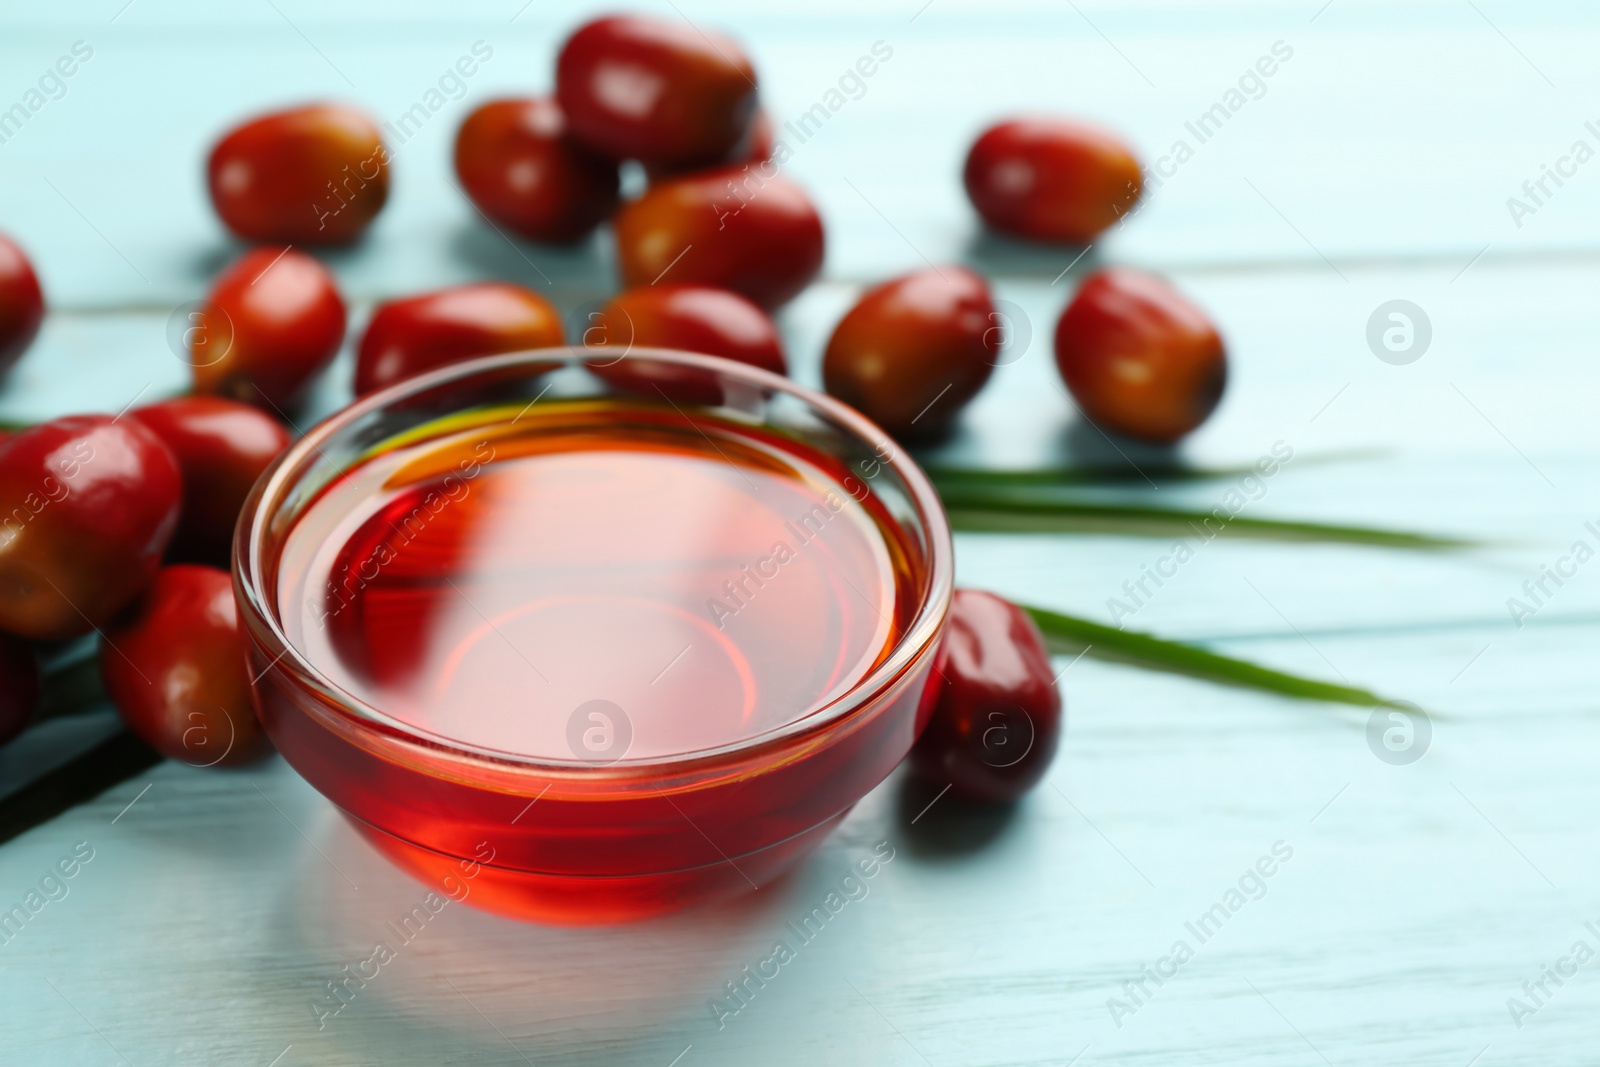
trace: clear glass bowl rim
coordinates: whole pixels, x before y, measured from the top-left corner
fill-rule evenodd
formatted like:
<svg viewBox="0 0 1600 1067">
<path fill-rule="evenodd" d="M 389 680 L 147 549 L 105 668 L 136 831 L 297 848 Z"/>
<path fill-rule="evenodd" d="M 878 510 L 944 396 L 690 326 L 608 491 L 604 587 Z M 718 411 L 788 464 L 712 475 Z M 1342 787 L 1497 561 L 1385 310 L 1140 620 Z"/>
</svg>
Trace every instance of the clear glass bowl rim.
<svg viewBox="0 0 1600 1067">
<path fill-rule="evenodd" d="M 843 694 L 804 717 L 764 733 L 723 746 L 600 765 L 577 759 L 552 759 L 470 745 L 396 719 L 338 686 L 288 641 L 262 582 L 265 532 L 275 514 L 269 508 L 309 453 L 362 417 L 417 394 L 483 373 L 525 365 L 532 372 L 551 373 L 550 362 L 584 366 L 598 360 L 595 349 L 566 346 L 506 353 L 455 363 L 402 381 L 362 397 L 315 425 L 273 461 L 254 486 L 236 528 L 233 558 L 235 592 L 247 640 L 264 633 L 272 638 L 266 651 L 274 669 L 291 667 L 294 680 L 315 690 L 354 727 L 421 745 L 437 754 L 557 775 L 624 772 L 630 776 L 656 768 L 677 771 L 708 761 L 748 758 L 801 737 L 839 726 L 876 703 L 875 695 L 888 689 L 931 645 L 943 628 L 954 589 L 954 550 L 948 521 L 936 490 L 902 445 L 859 412 L 832 397 L 783 377 L 731 359 L 660 348 L 633 347 L 626 358 L 656 361 L 707 371 L 798 399 L 842 427 L 879 454 L 890 451 L 880 462 L 895 471 L 906 487 L 926 531 L 928 561 L 926 586 L 912 623 L 888 657 Z"/>
</svg>

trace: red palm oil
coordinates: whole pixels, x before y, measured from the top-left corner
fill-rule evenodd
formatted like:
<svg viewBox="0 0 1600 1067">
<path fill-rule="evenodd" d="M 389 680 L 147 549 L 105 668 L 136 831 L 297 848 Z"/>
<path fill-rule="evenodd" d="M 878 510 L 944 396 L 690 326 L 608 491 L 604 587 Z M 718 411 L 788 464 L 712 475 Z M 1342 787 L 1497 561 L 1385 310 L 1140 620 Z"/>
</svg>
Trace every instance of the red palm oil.
<svg viewBox="0 0 1600 1067">
<path fill-rule="evenodd" d="M 526 417 L 507 434 L 470 431 L 377 456 L 336 484 L 301 517 L 283 550 L 278 591 L 288 639 L 343 689 L 418 730 L 521 757 L 605 761 L 678 755 L 745 741 L 801 719 L 839 697 L 883 659 L 905 628 L 912 598 L 896 595 L 896 581 L 906 581 L 906 553 L 866 508 L 830 477 L 825 461 L 703 420 L 693 425 L 670 407 L 613 416 L 586 404 L 580 413 Z M 580 714 L 576 745 L 569 738 L 569 718 L 592 700 L 613 705 L 612 723 L 591 723 Z"/>
</svg>

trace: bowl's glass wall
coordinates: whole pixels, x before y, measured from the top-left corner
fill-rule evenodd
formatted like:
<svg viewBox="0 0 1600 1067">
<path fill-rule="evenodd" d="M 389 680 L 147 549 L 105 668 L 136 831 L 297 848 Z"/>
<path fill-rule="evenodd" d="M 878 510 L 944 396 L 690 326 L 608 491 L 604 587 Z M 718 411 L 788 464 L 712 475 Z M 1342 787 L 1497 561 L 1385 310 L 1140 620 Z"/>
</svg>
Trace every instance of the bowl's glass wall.
<svg viewBox="0 0 1600 1067">
<path fill-rule="evenodd" d="M 286 759 L 397 861 L 429 881 L 472 874 L 476 903 L 501 912 L 552 919 L 603 921 L 663 910 L 764 884 L 805 852 L 906 754 L 921 727 L 927 679 L 951 591 L 949 531 L 930 487 L 887 436 L 848 410 L 773 376 L 723 361 L 671 353 L 632 353 L 619 368 L 588 368 L 580 351 L 553 350 L 477 361 L 390 388 L 331 418 L 285 454 L 256 487 L 236 540 L 235 578 L 262 723 Z M 339 473 L 401 434 L 466 411 L 611 395 L 619 391 L 661 395 L 677 406 L 714 408 L 717 416 L 787 435 L 842 464 L 845 488 L 859 499 L 868 492 L 896 524 L 916 558 L 921 598 L 915 622 L 891 656 L 839 704 L 750 743 L 679 756 L 598 766 L 479 751 L 420 733 L 343 693 L 284 643 L 275 603 L 277 553 L 302 510 Z"/>
</svg>

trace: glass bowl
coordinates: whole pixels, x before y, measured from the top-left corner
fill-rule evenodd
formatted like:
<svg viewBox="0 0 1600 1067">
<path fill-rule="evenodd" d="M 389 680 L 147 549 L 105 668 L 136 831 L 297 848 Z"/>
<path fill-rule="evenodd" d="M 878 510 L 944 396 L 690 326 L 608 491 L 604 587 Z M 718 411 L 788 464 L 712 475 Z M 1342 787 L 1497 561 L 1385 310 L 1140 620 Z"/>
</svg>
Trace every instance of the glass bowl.
<svg viewBox="0 0 1600 1067">
<path fill-rule="evenodd" d="M 766 885 L 801 859 L 906 756 L 932 708 L 929 675 L 952 595 L 953 554 L 947 521 L 928 479 L 886 434 L 848 406 L 777 376 L 729 360 L 646 348 L 598 363 L 593 350 L 549 349 L 486 358 L 450 366 L 369 395 L 324 421 L 286 451 L 260 479 L 243 511 L 235 540 L 233 576 L 259 717 L 281 754 L 386 856 L 422 881 L 487 910 L 524 919 L 568 923 L 612 923 L 712 901 Z M 516 697 L 451 709 L 457 729 L 427 720 L 348 681 L 311 636 L 294 593 L 299 557 L 326 539 L 318 525 L 365 492 L 376 464 L 418 455 L 423 466 L 465 432 L 495 443 L 462 478 L 481 477 L 519 449 L 556 448 L 557 431 L 599 443 L 670 431 L 692 445 L 696 434 L 725 458 L 744 444 L 820 473 L 892 543 L 894 627 L 858 673 L 803 698 L 760 677 L 747 689 L 742 729 L 672 746 L 594 753 L 574 742 L 569 753 L 501 743 L 478 727 L 526 712 Z M 673 528 L 713 537 L 739 519 L 661 494 L 658 517 Z M 820 623 L 801 601 L 785 624 L 794 640 L 768 645 L 802 661 L 815 655 L 808 636 Z M 701 722 L 693 691 L 681 691 L 666 715 Z M 604 701 L 572 710 L 587 722 L 612 727 Z M 485 491 L 473 500 L 491 522 L 502 497 Z M 568 586 L 590 580 L 557 568 L 540 572 Z M 705 720 L 719 720 L 708 688 Z M 635 620 L 625 611 L 609 617 L 623 627 Z M 550 514 L 591 521 L 580 509 Z M 792 594 L 819 583 L 791 581 Z M 566 717 L 565 705 L 539 714 Z"/>
</svg>

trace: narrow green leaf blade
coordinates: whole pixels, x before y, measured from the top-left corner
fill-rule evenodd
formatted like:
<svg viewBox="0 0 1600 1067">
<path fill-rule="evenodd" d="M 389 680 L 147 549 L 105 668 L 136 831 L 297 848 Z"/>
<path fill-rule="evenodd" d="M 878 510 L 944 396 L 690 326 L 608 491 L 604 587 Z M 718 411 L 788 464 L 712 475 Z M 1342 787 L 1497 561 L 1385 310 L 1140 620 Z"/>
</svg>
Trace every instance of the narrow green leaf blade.
<svg viewBox="0 0 1600 1067">
<path fill-rule="evenodd" d="M 1066 500 L 1049 496 L 946 487 L 940 490 L 952 527 L 960 531 L 1058 533 L 1110 532 L 1146 536 L 1198 537 L 1206 542 L 1223 533 L 1265 540 L 1343 543 L 1405 549 L 1451 549 L 1472 546 L 1472 541 L 1429 534 L 1350 525 L 1233 516 L 1225 519 L 1211 512 L 1134 505 Z"/>
<path fill-rule="evenodd" d="M 1034 618 L 1052 652 L 1062 654 L 1082 653 L 1098 658 L 1133 664 L 1144 668 L 1181 674 L 1216 683 L 1255 689 L 1304 700 L 1331 702 L 1361 707 L 1377 707 L 1396 703 L 1364 689 L 1301 677 L 1142 632 L 1124 630 L 1028 605 L 1018 604 Z"/>
<path fill-rule="evenodd" d="M 92 653 L 52 665 L 43 672 L 38 708 L 32 721 L 36 723 L 53 718 L 80 714 L 105 708 L 108 700 L 102 684 L 98 656 Z"/>
<path fill-rule="evenodd" d="M 994 469 L 923 465 L 923 469 L 937 487 L 968 488 L 976 486 L 1019 487 L 1121 486 L 1131 483 L 1147 485 L 1147 479 L 1176 482 L 1218 480 L 1243 476 L 1254 471 L 1251 467 L 1226 468 L 1132 467 L 1042 468 L 1000 470 Z"/>
<path fill-rule="evenodd" d="M 937 486 L 970 487 L 974 485 L 1000 487 L 1051 487 L 1055 486 L 1147 484 L 1153 482 L 1183 482 L 1233 479 L 1262 473 L 1256 465 L 1209 467 L 1183 466 L 1164 460 L 1155 463 L 1064 467 L 1002 469 L 958 466 L 927 462 L 921 464 L 923 470 Z M 1384 449 L 1360 448 L 1294 457 L 1296 469 L 1308 466 L 1372 460 L 1389 454 Z"/>
</svg>

